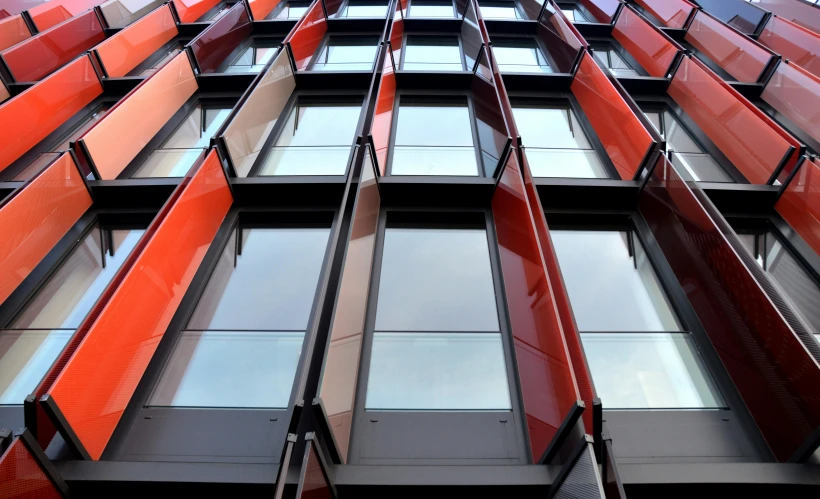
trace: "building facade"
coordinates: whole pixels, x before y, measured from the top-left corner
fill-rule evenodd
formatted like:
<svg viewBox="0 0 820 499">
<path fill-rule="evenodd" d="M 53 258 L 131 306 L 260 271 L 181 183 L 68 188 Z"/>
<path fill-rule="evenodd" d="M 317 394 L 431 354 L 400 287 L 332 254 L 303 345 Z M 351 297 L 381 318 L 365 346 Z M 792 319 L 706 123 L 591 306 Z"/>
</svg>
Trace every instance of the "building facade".
<svg viewBox="0 0 820 499">
<path fill-rule="evenodd" d="M 772 497 L 819 497 L 820 480 L 820 7 L 802 0 L 574 0 L 172 0 L 0 0 L 0 429 L 0 499 L 213 493 L 242 497 L 308 498 L 429 497 L 688 498 L 762 493 Z"/>
</svg>

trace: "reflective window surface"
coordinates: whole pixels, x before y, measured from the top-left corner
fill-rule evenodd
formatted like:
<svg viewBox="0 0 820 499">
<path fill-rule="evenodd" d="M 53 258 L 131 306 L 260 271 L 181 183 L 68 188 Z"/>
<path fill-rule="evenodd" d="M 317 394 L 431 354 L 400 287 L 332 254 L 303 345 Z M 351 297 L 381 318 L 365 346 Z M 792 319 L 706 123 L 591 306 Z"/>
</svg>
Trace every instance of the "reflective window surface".
<svg viewBox="0 0 820 499">
<path fill-rule="evenodd" d="M 298 104 L 289 113 L 287 120 L 270 153 L 265 159 L 260 171 L 259 175 L 344 175 L 347 169 L 347 165 L 361 110 L 361 105 Z"/>
<path fill-rule="evenodd" d="M 413 17 L 426 18 L 451 18 L 455 17 L 455 12 L 453 2 L 440 1 L 411 0 L 408 15 Z"/>
<path fill-rule="evenodd" d="M 545 55 L 536 42 L 532 39 L 522 39 L 514 41 L 506 40 L 494 41 L 492 46 L 493 53 L 496 57 L 499 68 L 502 73 L 552 73 L 553 71 Z"/>
<path fill-rule="evenodd" d="M 561 8 L 562 12 L 567 19 L 572 22 L 587 22 L 588 20 L 579 10 L 572 8 Z"/>
<path fill-rule="evenodd" d="M 198 103 L 179 127 L 156 149 L 147 157 L 132 176 L 134 178 L 157 177 L 183 177 L 204 151 L 208 148 L 211 138 L 219 129 L 230 113 L 231 108 L 225 107 L 212 107 Z"/>
<path fill-rule="evenodd" d="M 399 107 L 395 141 L 391 157 L 391 175 L 447 175 L 470 176 L 478 175 L 478 166 L 474 144 L 471 115 L 468 108 L 466 104 L 426 105 L 404 104 Z"/>
<path fill-rule="evenodd" d="M 142 69 L 138 69 L 136 74 L 133 76 L 150 76 L 184 50 L 184 43 L 178 41 L 175 45 L 168 49 L 166 53 L 148 67 Z"/>
<path fill-rule="evenodd" d="M 491 2 L 483 1 L 478 3 L 483 18 L 488 19 L 507 19 L 511 20 L 522 19 L 522 16 L 516 7 L 514 2 L 510 1 L 503 1 Z"/>
<path fill-rule="evenodd" d="M 608 174 L 584 132 L 575 114 L 570 107 L 514 106 L 513 111 L 515 122 L 521 135 L 526 157 L 533 175 L 539 177 L 609 178 Z"/>
<path fill-rule="evenodd" d="M 144 230 L 102 230 L 95 226 L 70 254 L 5 330 L 0 330 L 0 405 L 21 404 L 40 381 L 98 299 L 143 234 Z"/>
<path fill-rule="evenodd" d="M 666 142 L 666 153 L 674 165 L 680 166 L 691 176 L 692 180 L 714 182 L 734 182 L 732 178 L 714 159 L 711 155 L 698 145 L 685 128 L 670 111 L 646 111 L 644 113 L 661 136 Z"/>
<path fill-rule="evenodd" d="M 434 71 L 464 71 L 465 68 L 458 37 L 448 37 L 409 36 L 402 55 L 403 59 L 402 69 L 407 70 Z"/>
<path fill-rule="evenodd" d="M 288 1 L 290 2 L 285 2 L 281 8 L 277 10 L 275 9 L 268 17 L 268 19 L 300 19 L 307 11 L 310 5 L 310 1 Z"/>
<path fill-rule="evenodd" d="M 596 61 L 604 67 L 609 69 L 612 74 L 617 77 L 636 77 L 640 76 L 638 72 L 630 66 L 618 52 L 615 48 L 611 47 L 604 49 L 593 49 L 593 55 Z"/>
<path fill-rule="evenodd" d="M 307 328 L 330 232 L 330 228 L 238 228 L 229 240 L 186 328 L 181 334 L 149 401 L 151 406 L 206 407 L 283 408 L 288 404 L 305 332 Z"/>
<path fill-rule="evenodd" d="M 387 11 L 387 2 L 356 1 L 348 1 L 340 12 L 339 11 L 338 17 L 343 18 L 385 18 Z"/>
<path fill-rule="evenodd" d="M 262 47 L 250 46 L 235 60 L 225 69 L 224 73 L 259 73 L 275 54 L 278 48 L 274 47 Z"/>
<path fill-rule="evenodd" d="M 309 69 L 313 71 L 338 71 L 371 70 L 378 50 L 378 39 L 374 37 L 346 37 L 332 36 L 322 48 Z"/>
<path fill-rule="evenodd" d="M 681 328 L 663 290 L 652 266 L 639 240 L 630 232 L 619 231 L 569 230 L 551 230 L 551 236 L 579 331 L 679 331 Z"/>
</svg>

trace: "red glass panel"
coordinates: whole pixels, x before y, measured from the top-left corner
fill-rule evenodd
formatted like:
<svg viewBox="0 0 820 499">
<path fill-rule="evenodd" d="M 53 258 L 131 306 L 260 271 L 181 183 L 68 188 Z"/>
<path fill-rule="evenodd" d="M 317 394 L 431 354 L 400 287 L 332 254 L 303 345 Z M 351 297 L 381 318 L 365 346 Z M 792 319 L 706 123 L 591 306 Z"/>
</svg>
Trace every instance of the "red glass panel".
<svg viewBox="0 0 820 499">
<path fill-rule="evenodd" d="M 0 105 L 0 129 L 6 131 L 0 135 L 0 172 L 7 167 L 102 93 L 102 86 L 93 68 L 90 58 L 86 55 L 74 61 L 19 95 Z"/>
<path fill-rule="evenodd" d="M 759 42 L 768 47 L 792 63 L 798 65 L 816 76 L 820 76 L 820 35 L 812 31 L 777 16 L 772 16 L 764 28 L 759 38 Z"/>
<path fill-rule="evenodd" d="M 310 8 L 285 41 L 290 43 L 297 70 L 305 70 L 309 64 L 325 34 L 327 30 L 327 22 L 322 8 L 321 1 L 315 1 Z"/>
<path fill-rule="evenodd" d="M 126 75 L 161 47 L 177 35 L 178 31 L 169 6 L 166 4 L 99 44 L 94 50 L 109 77 L 121 77 Z"/>
<path fill-rule="evenodd" d="M 736 79 L 742 82 L 753 83 L 757 82 L 774 55 L 749 38 L 733 30 L 721 22 L 702 11 L 698 11 L 684 38 L 687 42 Z"/>
<path fill-rule="evenodd" d="M 619 0 L 578 0 L 595 18 L 599 23 L 611 23 L 621 3 Z"/>
<path fill-rule="evenodd" d="M 190 43 L 191 48 L 199 66 L 201 73 L 213 73 L 229 54 L 236 49 L 242 41 L 251 34 L 251 22 L 244 4 L 240 3 L 236 4 L 224 15 L 205 30 Z"/>
<path fill-rule="evenodd" d="M 217 5 L 222 0 L 172 0 L 180 20 L 183 23 L 194 23 L 206 13 Z"/>
<path fill-rule="evenodd" d="M 820 141 L 820 79 L 795 64 L 782 62 L 777 67 L 773 75 L 761 94 L 761 98 L 776 110 L 816 140 Z"/>
<path fill-rule="evenodd" d="M 573 374 L 573 365 L 570 359 L 547 270 L 522 176 L 516 157 L 513 153 L 504 168 L 492 200 L 492 207 L 500 255 L 501 267 L 509 312 L 521 389 L 528 425 L 532 456 L 536 460 L 543 454 L 570 409 L 580 398 Z"/>
<path fill-rule="evenodd" d="M 814 160 L 805 160 L 797 172 L 785 188 L 781 196 L 776 203 L 775 208 L 784 220 L 813 248 L 816 253 L 820 255 L 820 166 Z"/>
<path fill-rule="evenodd" d="M 0 19 L 0 50 L 4 50 L 31 37 L 31 32 L 20 14 Z"/>
<path fill-rule="evenodd" d="M 15 46 L 6 50 L 0 54 L 14 79 L 19 82 L 37 81 L 64 65 L 82 53 L 105 39 L 103 28 L 96 13 L 91 10 L 70 19 Z"/>
<path fill-rule="evenodd" d="M 26 444 L 23 438 L 15 437 L 9 447 L 0 457 L 0 497 L 7 499 L 60 499 L 65 497 L 56 487 Z"/>
<path fill-rule="evenodd" d="M 702 203 L 709 202 L 705 194 L 697 197 L 665 158 L 661 158 L 639 199 L 639 209 L 687 296 L 706 332 L 767 443 L 779 461 L 787 461 L 820 425 L 820 398 L 815 396 L 820 377 L 820 367 L 741 260 L 719 227 L 724 221 L 716 221 Z"/>
<path fill-rule="evenodd" d="M 694 10 L 696 6 L 685 0 L 635 0 L 635 3 L 642 7 L 648 13 L 663 23 L 664 26 L 672 28 L 683 28 Z"/>
<path fill-rule="evenodd" d="M 279 4 L 282 0 L 249 0 L 249 5 L 254 20 L 264 20 Z"/>
<path fill-rule="evenodd" d="M 542 17 L 537 28 L 537 33 L 544 42 L 557 67 L 558 72 L 570 73 L 579 53 L 586 45 L 585 39 L 574 31 L 574 26 L 566 20 L 560 10 L 553 2 L 549 1 L 546 6 Z"/>
<path fill-rule="evenodd" d="M 28 10 L 28 12 L 32 19 L 38 31 L 42 32 L 75 16 L 86 10 L 91 9 L 101 1 L 99 0 L 49 0 L 49 1 Z"/>
<path fill-rule="evenodd" d="M 332 499 L 336 497 L 333 492 L 317 450 L 315 442 L 309 441 L 306 448 L 296 497 L 299 499 Z"/>
<path fill-rule="evenodd" d="M 796 0 L 757 0 L 755 4 L 763 9 L 767 10 L 780 17 L 802 26 L 817 33 L 820 33 L 820 11 L 816 6 Z"/>
<path fill-rule="evenodd" d="M 178 188 L 182 190 L 162 220 L 155 221 L 157 228 L 141 253 L 49 390 L 48 397 L 62 415 L 92 459 L 98 459 L 105 448 L 154 352 L 225 216 L 232 202 L 231 192 L 216 151 L 212 150 L 200 167 L 194 167 Z"/>
<path fill-rule="evenodd" d="M 585 53 L 572 84 L 571 89 L 593 127 L 598 137 L 622 179 L 632 179 L 642 165 L 647 154 L 654 142 L 649 133 L 624 99 L 593 59 L 589 53 Z"/>
<path fill-rule="evenodd" d="M 799 144 L 762 112 L 755 107 L 696 59 L 685 56 L 668 89 L 669 94 L 717 146 L 749 182 L 756 184 L 766 184 L 786 156 L 791 146 Z M 792 171 L 797 158 L 793 153 L 792 158 L 784 169 L 784 173 Z"/>
<path fill-rule="evenodd" d="M 613 31 L 613 36 L 637 61 L 650 76 L 659 77 L 666 77 L 677 55 L 683 50 L 662 32 L 653 26 L 628 6 L 622 10 L 615 24 Z"/>
<path fill-rule="evenodd" d="M 381 175 L 385 174 L 387 159 L 387 153 L 390 140 L 392 122 L 394 111 L 396 88 L 396 77 L 393 65 L 393 59 L 398 66 L 400 60 L 404 28 L 402 19 L 395 17 L 391 27 L 390 41 L 393 57 L 392 61 L 389 53 L 387 58 L 386 56 L 377 96 L 376 108 L 371 127 L 371 134 L 373 138 L 377 163 Z"/>
</svg>

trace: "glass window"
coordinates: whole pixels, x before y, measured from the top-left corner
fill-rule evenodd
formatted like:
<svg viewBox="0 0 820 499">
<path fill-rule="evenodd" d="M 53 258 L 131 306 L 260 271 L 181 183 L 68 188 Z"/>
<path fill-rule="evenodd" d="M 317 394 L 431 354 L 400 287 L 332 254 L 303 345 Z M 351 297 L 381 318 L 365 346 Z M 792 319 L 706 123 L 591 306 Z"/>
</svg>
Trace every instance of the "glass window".
<svg viewBox="0 0 820 499">
<path fill-rule="evenodd" d="M 395 142 L 392 152 L 390 174 L 398 175 L 478 175 L 478 166 L 474 144 L 471 115 L 465 102 L 464 104 L 429 105 L 404 104 L 399 106 Z"/>
<path fill-rule="evenodd" d="M 149 401 L 150 406 L 205 407 L 280 408 L 287 407 L 312 307 L 330 232 L 328 228 L 284 228 L 238 228 L 229 240 L 186 328 L 181 334 Z"/>
<path fill-rule="evenodd" d="M 274 13 L 268 16 L 268 19 L 299 19 L 306 13 L 310 5 L 310 1 L 290 1 L 284 3 L 281 9 L 277 10 L 274 10 Z"/>
<path fill-rule="evenodd" d="M 378 38 L 364 37 L 330 37 L 327 43 L 321 48 L 310 69 L 314 71 L 340 71 L 371 70 L 373 65 L 378 48 Z"/>
<path fill-rule="evenodd" d="M 343 8 L 337 16 L 341 18 L 385 18 L 387 11 L 387 3 L 383 2 L 355 1 L 349 1 Z"/>
<path fill-rule="evenodd" d="M 572 22 L 587 22 L 588 20 L 578 9 L 572 8 L 561 8 L 562 12 L 567 19 Z"/>
<path fill-rule="evenodd" d="M 515 106 L 513 112 L 515 121 L 522 138 L 522 142 L 533 176 L 541 177 L 608 178 L 607 172 L 583 130 L 575 114 L 569 106 L 561 107 Z"/>
<path fill-rule="evenodd" d="M 299 103 L 290 112 L 283 129 L 260 169 L 259 175 L 344 175 L 347 170 L 347 165 L 361 110 L 361 105 L 303 104 Z"/>
<path fill-rule="evenodd" d="M 373 410 L 510 410 L 511 406 L 504 351 L 499 326 L 486 230 L 480 229 L 451 229 L 388 227 L 385 232 L 367 396 L 366 408 Z"/>
<path fill-rule="evenodd" d="M 278 48 L 274 47 L 250 46 L 236 59 L 225 69 L 224 73 L 259 73 L 275 54 Z"/>
<path fill-rule="evenodd" d="M 222 17 L 227 13 L 229 9 L 233 7 L 233 3 L 229 4 L 223 4 L 218 7 L 215 11 L 211 13 L 207 13 L 197 20 L 197 22 L 202 22 L 206 21 L 210 22 L 214 22 Z"/>
<path fill-rule="evenodd" d="M 816 334 L 820 332 L 820 287 L 817 282 L 773 232 L 766 230 L 753 233 L 742 233 L 737 236 L 753 256 L 760 267 L 770 275 L 793 309 L 810 331 Z"/>
<path fill-rule="evenodd" d="M 21 404 L 40 381 L 76 330 L 80 325 L 143 234 L 144 230 L 108 230 L 95 226 L 40 288 L 6 330 L 0 331 L 0 405 Z"/>
<path fill-rule="evenodd" d="M 609 69 L 614 76 L 619 77 L 636 77 L 640 76 L 638 72 L 629 65 L 626 61 L 617 51 L 614 47 L 607 47 L 609 48 L 593 49 L 593 56 L 602 66 Z"/>
<path fill-rule="evenodd" d="M 149 64 L 149 67 L 145 67 L 139 70 L 135 76 L 150 76 L 184 50 L 184 44 L 180 41 L 168 49 L 153 63 Z"/>
<path fill-rule="evenodd" d="M 409 11 L 408 15 L 413 17 L 428 18 L 451 18 L 455 17 L 455 11 L 452 1 L 435 1 L 411 0 Z"/>
<path fill-rule="evenodd" d="M 407 70 L 438 71 L 464 71 L 465 69 L 458 37 L 433 37 L 409 36 L 404 51 L 402 69 Z"/>
<path fill-rule="evenodd" d="M 499 68 L 502 73 L 552 73 L 553 71 L 545 55 L 536 42 L 532 39 L 523 39 L 519 40 L 501 40 L 493 42 L 493 53 L 496 57 Z"/>
<path fill-rule="evenodd" d="M 183 177 L 200 156 L 209 146 L 211 137 L 217 132 L 230 113 L 231 108 L 219 107 L 212 107 L 198 103 L 178 128 L 156 149 L 144 160 L 131 178 L 162 177 Z"/>
<path fill-rule="evenodd" d="M 509 1 L 488 2 L 484 1 L 479 3 L 479 7 L 483 18 L 488 19 L 504 19 L 513 20 L 522 19 L 522 16 L 516 7 L 514 2 Z"/>
<path fill-rule="evenodd" d="M 722 182 L 734 182 L 732 178 L 714 159 L 710 154 L 702 149 L 675 116 L 667 110 L 662 111 L 645 111 L 644 113 L 661 136 L 666 142 L 666 153 L 674 165 L 681 167 L 677 171 L 686 171 L 695 181 Z"/>
</svg>

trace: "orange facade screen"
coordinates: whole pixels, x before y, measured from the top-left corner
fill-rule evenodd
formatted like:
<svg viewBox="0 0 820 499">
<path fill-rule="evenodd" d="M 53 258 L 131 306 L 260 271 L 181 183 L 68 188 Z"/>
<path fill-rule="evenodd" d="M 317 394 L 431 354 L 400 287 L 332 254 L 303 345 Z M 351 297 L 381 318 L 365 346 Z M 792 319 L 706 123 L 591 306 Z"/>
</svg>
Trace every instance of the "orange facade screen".
<svg viewBox="0 0 820 499">
<path fill-rule="evenodd" d="M 169 5 L 163 5 L 157 9 L 98 45 L 94 50 L 108 77 L 121 77 L 126 75 L 161 47 L 177 35 L 178 31 Z"/>
<path fill-rule="evenodd" d="M 221 0 L 172 0 L 172 2 L 182 23 L 191 23 L 195 22 L 207 12 L 218 4 Z"/>
<path fill-rule="evenodd" d="M 820 254 L 820 166 L 815 161 L 806 159 L 802 164 L 797 172 L 785 188 L 777 202 L 775 208 L 781 216 L 813 249 L 816 253 Z"/>
<path fill-rule="evenodd" d="M 595 62 L 589 53 L 585 53 L 571 85 L 571 90 L 588 118 L 612 162 L 622 179 L 629 180 L 633 178 L 643 164 L 648 153 L 655 143 L 651 136 L 626 101 Z"/>
<path fill-rule="evenodd" d="M 28 12 L 38 31 L 42 32 L 56 25 L 77 15 L 86 10 L 91 9 L 101 1 L 99 0 L 50 0 L 50 1 L 29 9 Z"/>
<path fill-rule="evenodd" d="M 16 15 L 0 19 L 0 50 L 4 50 L 18 43 L 31 37 L 32 35 L 21 15 Z"/>
<path fill-rule="evenodd" d="M 796 142 L 793 138 L 789 141 L 785 132 L 738 94 L 695 59 L 685 56 L 668 89 L 669 94 L 717 146 L 750 183 L 757 184 L 767 184 L 789 154 L 794 157 L 792 148 Z M 789 172 L 791 160 L 784 170 Z"/>
<path fill-rule="evenodd" d="M 797 65 L 785 62 L 778 65 L 772 77 L 761 94 L 761 98 L 815 140 L 820 141 L 820 79 Z"/>
<path fill-rule="evenodd" d="M 0 458 L 0 497 L 7 499 L 60 499 L 64 497 L 63 493 L 57 488 L 49 475 L 35 456 L 31 448 L 30 438 L 16 437 Z"/>
<path fill-rule="evenodd" d="M 660 21 L 667 27 L 679 29 L 685 26 L 690 16 L 696 9 L 695 5 L 685 0 L 635 0 L 635 3 L 641 7 L 648 13 Z"/>
<path fill-rule="evenodd" d="M 777 16 L 772 16 L 760 34 L 758 41 L 791 62 L 798 65 L 816 76 L 820 76 L 820 35 L 812 31 Z"/>
<path fill-rule="evenodd" d="M 101 94 L 103 90 L 88 55 L 74 61 L 19 95 L 0 105 L 0 128 L 6 132 L 0 135 L 0 172 L 7 167 Z"/>
<path fill-rule="evenodd" d="M 149 241 L 50 389 L 46 401 L 61 413 L 83 447 L 93 459 L 99 459 L 118 423 L 151 358 L 232 203 L 231 192 L 216 152 L 212 150 L 203 163 L 185 178 L 178 189 L 183 189 L 164 218 L 153 223 L 158 225 Z"/>
<path fill-rule="evenodd" d="M 312 6 L 286 39 L 285 42 L 290 44 L 297 70 L 305 70 L 310 63 L 324 36 L 327 31 L 327 22 L 324 15 L 321 1 L 315 1 Z"/>
<path fill-rule="evenodd" d="M 680 51 L 679 47 L 672 43 L 668 37 L 651 25 L 629 7 L 625 7 L 620 14 L 613 29 L 613 36 L 638 62 L 652 77 L 666 77 L 670 70 L 672 65 Z"/>
<path fill-rule="evenodd" d="M 55 245 L 72 227 L 92 204 L 92 199 L 81 175 L 70 154 L 64 153 L 53 163 L 13 194 L 11 198 L 0 207 L 0 229 L 5 234 L 0 240 L 0 302 L 4 301 L 30 273 Z"/>
<path fill-rule="evenodd" d="M 80 139 L 85 147 L 100 179 L 107 180 L 115 179 L 153 137 L 197 90 L 197 83 L 186 52 L 181 52 L 130 94 L 114 108 L 93 128 Z"/>
<path fill-rule="evenodd" d="M 254 20 L 264 20 L 279 4 L 282 0 L 249 0 L 249 6 Z"/>
</svg>

